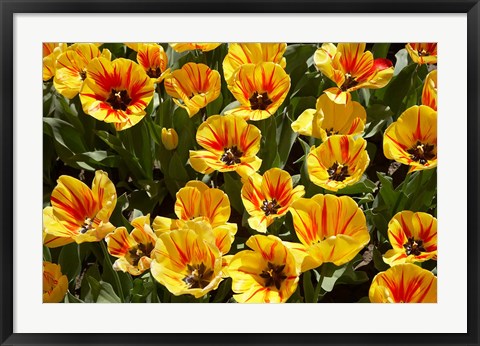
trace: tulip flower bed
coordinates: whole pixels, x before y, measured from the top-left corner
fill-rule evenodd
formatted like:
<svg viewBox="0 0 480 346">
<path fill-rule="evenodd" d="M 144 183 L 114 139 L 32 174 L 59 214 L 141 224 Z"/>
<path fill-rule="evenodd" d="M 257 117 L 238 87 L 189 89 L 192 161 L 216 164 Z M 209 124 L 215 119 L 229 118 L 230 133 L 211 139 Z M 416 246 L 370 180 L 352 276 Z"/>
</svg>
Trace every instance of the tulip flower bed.
<svg viewBox="0 0 480 346">
<path fill-rule="evenodd" d="M 187 302 L 236 303 L 437 302 L 437 222 L 436 218 L 437 112 L 437 48 L 435 43 L 314 43 L 310 44 L 276 43 L 44 43 L 43 48 L 43 176 L 44 188 L 43 231 L 43 301 L 77 303 L 176 303 Z"/>
</svg>

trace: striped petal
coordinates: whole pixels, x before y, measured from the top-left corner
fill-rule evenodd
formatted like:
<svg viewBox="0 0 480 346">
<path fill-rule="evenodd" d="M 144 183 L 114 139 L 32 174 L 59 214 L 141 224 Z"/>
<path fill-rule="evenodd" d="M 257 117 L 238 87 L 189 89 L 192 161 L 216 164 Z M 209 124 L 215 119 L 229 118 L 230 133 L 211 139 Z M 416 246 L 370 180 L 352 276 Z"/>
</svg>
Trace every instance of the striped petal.
<svg viewBox="0 0 480 346">
<path fill-rule="evenodd" d="M 437 279 L 430 271 L 423 269 L 416 265 L 408 263 L 406 264 L 400 264 L 376 275 L 373 280 L 369 292 L 369 298 L 372 303 L 437 303 Z"/>
<path fill-rule="evenodd" d="M 234 75 L 232 83 L 227 86 L 237 100 L 241 104 L 240 108 L 243 112 L 249 108 L 252 111 L 248 119 L 253 120 L 261 120 L 269 117 L 275 113 L 285 99 L 290 88 L 290 78 L 283 68 L 279 65 L 272 62 L 267 62 L 258 64 L 248 64 L 240 66 Z M 236 114 L 237 110 L 235 108 L 226 112 L 226 114 Z"/>
<path fill-rule="evenodd" d="M 351 135 L 332 135 L 317 148 L 313 147 L 307 157 L 307 168 L 310 179 L 313 183 L 326 189 L 333 191 L 339 190 L 347 186 L 355 184 L 360 180 L 370 161 L 366 148 L 367 143 L 364 139 L 360 137 L 356 139 Z"/>
<path fill-rule="evenodd" d="M 437 166 L 437 112 L 429 107 L 423 106 L 412 106 L 400 115 L 400 117 L 387 128 L 384 135 L 383 148 L 385 156 L 403 164 L 410 165 L 412 171 L 433 168 Z"/>
</svg>

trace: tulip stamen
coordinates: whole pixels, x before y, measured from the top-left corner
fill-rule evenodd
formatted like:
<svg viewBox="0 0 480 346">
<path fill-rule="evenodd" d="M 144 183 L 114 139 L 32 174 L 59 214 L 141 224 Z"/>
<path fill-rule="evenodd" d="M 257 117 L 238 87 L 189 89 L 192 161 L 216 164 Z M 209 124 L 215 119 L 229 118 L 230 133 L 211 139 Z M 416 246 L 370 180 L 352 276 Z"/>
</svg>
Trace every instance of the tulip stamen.
<svg viewBox="0 0 480 346">
<path fill-rule="evenodd" d="M 348 171 L 348 165 L 343 165 L 337 162 L 335 162 L 328 170 L 327 168 L 327 172 L 329 175 L 329 179 L 337 181 L 344 181 L 347 177 L 351 176 L 350 175 Z"/>
<path fill-rule="evenodd" d="M 129 96 L 127 90 L 124 90 L 118 91 L 114 89 L 113 88 L 106 102 L 110 104 L 114 110 L 120 109 L 123 111 L 125 111 L 132 100 Z"/>
<path fill-rule="evenodd" d="M 282 283 L 287 277 L 283 272 L 285 265 L 276 265 L 269 262 L 268 261 L 267 268 L 267 269 L 262 271 L 262 273 L 258 275 L 265 280 L 265 287 L 269 287 L 274 286 L 278 291 L 280 288 Z"/>
<path fill-rule="evenodd" d="M 418 256 L 422 253 L 420 252 L 425 252 L 426 250 L 423 245 L 423 241 L 421 240 L 416 240 L 412 237 L 410 237 L 409 239 L 408 237 L 408 242 L 403 245 L 404 248 L 407 256 L 413 254 L 414 256 Z"/>
<path fill-rule="evenodd" d="M 151 78 L 157 78 L 161 76 L 161 70 L 158 66 L 156 69 L 150 68 L 146 71 L 146 74 Z"/>
<path fill-rule="evenodd" d="M 134 266 L 137 266 L 140 259 L 145 256 L 149 257 L 154 247 L 151 243 L 149 243 L 145 244 L 141 243 L 136 246 L 130 249 L 129 252 L 131 264 Z"/>
<path fill-rule="evenodd" d="M 221 161 L 228 165 L 232 165 L 241 163 L 241 158 L 243 154 L 237 147 L 238 146 L 234 146 L 230 148 L 224 148 L 224 153 L 220 159 L 220 161 Z"/>
<path fill-rule="evenodd" d="M 272 214 L 276 214 L 278 213 L 278 209 L 282 207 L 281 206 L 280 203 L 279 205 L 275 198 L 270 201 L 266 200 L 263 201 L 263 205 L 261 206 L 261 210 L 264 211 L 266 216 L 268 216 Z"/>
<path fill-rule="evenodd" d="M 337 134 L 338 134 L 338 130 L 337 132 L 334 128 L 329 128 L 331 129 L 326 130 L 327 136 L 331 136 Z"/>
<path fill-rule="evenodd" d="M 426 56 L 430 56 L 430 52 L 429 52 L 424 49 L 423 49 L 419 51 L 418 52 L 418 56 L 421 57 Z"/>
<path fill-rule="evenodd" d="M 82 81 L 86 79 L 87 75 L 86 76 L 86 71 L 84 68 L 80 73 L 80 77 Z"/>
<path fill-rule="evenodd" d="M 407 150 L 407 153 L 409 153 L 412 160 L 418 162 L 423 165 L 427 164 L 428 160 L 432 160 L 435 156 L 434 151 L 434 145 L 421 143 L 420 141 L 417 141 L 415 145 L 411 148 Z"/>
<path fill-rule="evenodd" d="M 182 279 L 187 284 L 189 288 L 199 288 L 203 289 L 209 284 L 212 279 L 214 273 L 212 269 L 207 268 L 203 263 L 194 265 L 187 264 L 187 268 L 190 273 Z"/>
<path fill-rule="evenodd" d="M 255 91 L 248 101 L 250 101 L 251 109 L 254 110 L 266 110 L 269 105 L 273 103 L 269 98 L 267 92 L 261 93 L 261 94 L 256 91 Z"/>
<path fill-rule="evenodd" d="M 82 225 L 79 231 L 82 235 L 93 228 L 93 219 L 89 217 L 86 217 L 83 224 Z"/>
<path fill-rule="evenodd" d="M 341 90 L 345 92 L 346 91 L 351 88 L 357 85 L 358 83 L 354 77 L 349 73 L 345 73 L 345 78 L 344 82 L 341 87 Z"/>
</svg>

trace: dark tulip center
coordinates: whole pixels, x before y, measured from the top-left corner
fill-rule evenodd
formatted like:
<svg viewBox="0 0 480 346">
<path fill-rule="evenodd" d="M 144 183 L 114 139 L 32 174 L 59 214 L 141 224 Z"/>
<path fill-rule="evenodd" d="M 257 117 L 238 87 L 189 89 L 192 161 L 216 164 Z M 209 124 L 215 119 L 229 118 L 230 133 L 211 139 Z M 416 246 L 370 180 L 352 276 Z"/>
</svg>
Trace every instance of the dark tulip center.
<svg viewBox="0 0 480 346">
<path fill-rule="evenodd" d="M 129 251 L 130 259 L 131 257 L 131 262 L 133 266 L 137 266 L 140 259 L 145 256 L 149 257 L 153 249 L 153 244 L 150 243 L 146 244 L 140 243 Z"/>
<path fill-rule="evenodd" d="M 281 206 L 278 203 L 275 198 L 270 201 L 266 200 L 263 201 L 263 205 L 261 206 L 261 210 L 264 211 L 266 216 L 268 216 L 272 214 L 277 214 L 278 210 Z"/>
<path fill-rule="evenodd" d="M 250 101 L 251 109 L 254 110 L 266 110 L 269 105 L 273 103 L 272 102 L 269 98 L 267 92 L 261 93 L 261 94 L 256 91 L 255 91 L 248 101 Z"/>
<path fill-rule="evenodd" d="M 207 269 L 205 265 L 202 262 L 201 264 L 193 265 L 187 264 L 187 267 L 189 274 L 182 279 L 190 288 L 199 288 L 203 289 L 211 282 L 214 273 L 212 269 Z"/>
<path fill-rule="evenodd" d="M 409 153 L 412 160 L 418 162 L 423 165 L 424 165 L 429 161 L 427 160 L 432 160 L 435 156 L 434 149 L 434 145 L 421 143 L 420 141 L 417 141 L 415 145 L 411 148 L 407 150 L 407 153 Z"/>
<path fill-rule="evenodd" d="M 341 90 L 345 92 L 346 91 L 351 88 L 357 85 L 358 83 L 354 77 L 349 73 L 346 73 L 344 82 L 341 87 Z"/>
<path fill-rule="evenodd" d="M 417 256 L 421 254 L 421 252 L 425 252 L 426 250 L 423 246 L 423 241 L 421 240 L 416 240 L 412 237 L 410 237 L 407 242 L 402 246 L 406 249 L 405 250 L 407 256 L 411 254 Z"/>
<path fill-rule="evenodd" d="M 151 78 L 157 78 L 161 76 L 161 71 L 159 67 L 158 67 L 155 69 L 149 68 L 146 72 L 147 75 Z"/>
<path fill-rule="evenodd" d="M 127 90 L 124 90 L 118 91 L 114 89 L 113 88 L 106 102 L 109 103 L 112 107 L 112 108 L 116 110 L 121 109 L 119 110 L 125 111 L 132 100 L 129 96 Z"/>
<path fill-rule="evenodd" d="M 79 231 L 81 234 L 85 234 L 85 233 L 93 228 L 93 218 L 87 217 L 86 217 L 83 224 L 82 225 Z"/>
<path fill-rule="evenodd" d="M 241 163 L 241 158 L 243 154 L 237 147 L 238 146 L 234 146 L 230 148 L 224 148 L 224 153 L 220 159 L 223 162 L 228 165 L 232 165 Z"/>
<path fill-rule="evenodd" d="M 276 289 L 279 290 L 283 281 L 287 278 L 283 271 L 285 267 L 285 265 L 276 265 L 269 262 L 268 263 L 267 268 L 264 270 L 262 272 L 259 276 L 264 279 L 265 279 L 265 283 L 264 286 L 266 287 L 270 287 L 275 286 Z"/>
<path fill-rule="evenodd" d="M 328 169 L 327 170 L 328 175 L 329 173 L 329 178 L 332 180 L 339 181 L 343 181 L 348 177 L 350 176 L 348 170 L 348 166 L 346 165 L 338 164 L 340 163 L 336 162 Z"/>
</svg>

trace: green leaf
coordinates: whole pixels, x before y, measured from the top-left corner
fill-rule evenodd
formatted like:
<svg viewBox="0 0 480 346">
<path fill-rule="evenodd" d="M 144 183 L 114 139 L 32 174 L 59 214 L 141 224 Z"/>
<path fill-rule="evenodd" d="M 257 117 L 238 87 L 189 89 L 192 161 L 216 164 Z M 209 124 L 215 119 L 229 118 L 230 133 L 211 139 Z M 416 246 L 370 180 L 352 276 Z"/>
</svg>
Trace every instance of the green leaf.
<svg viewBox="0 0 480 346">
<path fill-rule="evenodd" d="M 67 293 L 64 299 L 64 303 L 83 303 L 85 302 L 81 300 L 72 295 L 68 290 Z"/>
<path fill-rule="evenodd" d="M 376 184 L 370 180 L 366 178 L 365 174 L 360 181 L 353 185 L 345 187 L 345 188 L 339 190 L 334 194 L 342 195 L 346 194 L 347 195 L 351 195 L 363 193 L 374 193 L 377 188 Z"/>
<path fill-rule="evenodd" d="M 80 259 L 79 261 L 78 247 L 77 243 L 72 243 L 63 246 L 60 252 L 58 260 L 58 264 L 61 266 L 61 270 L 63 274 L 67 275 L 69 282 L 72 282 L 77 276 L 80 272 L 81 266 Z"/>
<path fill-rule="evenodd" d="M 312 281 L 311 275 L 311 271 L 306 271 L 308 272 L 303 273 L 303 280 L 304 298 L 306 303 L 315 303 L 314 292 L 315 290 Z"/>
<path fill-rule="evenodd" d="M 226 298 L 231 292 L 231 285 L 232 281 L 231 278 L 227 278 L 222 282 L 217 290 L 214 298 L 212 302 L 217 303 L 224 302 Z"/>
<path fill-rule="evenodd" d="M 322 264 L 328 266 L 328 270 L 326 275 L 324 277 L 321 286 L 323 290 L 327 292 L 331 292 L 332 291 L 334 286 L 337 281 L 343 274 L 346 270 L 348 266 L 345 265 L 338 267 L 334 265 L 331 263 L 326 263 Z"/>
<path fill-rule="evenodd" d="M 225 192 L 229 197 L 231 205 L 239 214 L 243 214 L 244 208 L 243 203 L 241 197 L 241 192 L 242 184 L 240 179 L 236 178 L 234 173 L 230 172 L 224 172 L 224 178 L 225 182 L 224 183 L 223 188 Z"/>
<path fill-rule="evenodd" d="M 211 102 L 206 106 L 206 112 L 207 116 L 216 115 L 220 114 L 221 108 L 222 110 L 223 101 L 223 97 L 221 93 L 220 93 L 218 98 Z"/>
<path fill-rule="evenodd" d="M 406 67 L 386 86 L 385 93 L 383 100 L 392 110 L 398 116 L 398 112 L 403 100 L 407 94 L 411 87 L 413 75 L 418 64 L 411 64 Z"/>
<path fill-rule="evenodd" d="M 146 174 L 138 159 L 134 155 L 134 154 L 126 149 L 121 141 L 116 137 L 109 133 L 105 131 L 96 131 L 98 137 L 104 141 L 107 145 L 118 153 L 123 159 L 125 164 L 133 175 L 139 180 L 144 179 L 148 179 L 149 174 Z"/>
<path fill-rule="evenodd" d="M 389 210 L 393 210 L 398 198 L 400 198 L 401 191 L 396 191 L 393 187 L 393 182 L 392 178 L 381 172 L 377 172 L 377 175 L 381 183 L 381 188 L 380 186 L 379 194 L 382 198 Z"/>
<path fill-rule="evenodd" d="M 52 258 L 50 250 L 47 246 L 43 245 L 43 260 L 45 261 L 52 262 Z"/>
<path fill-rule="evenodd" d="M 289 120 L 286 116 L 283 116 L 281 120 L 277 129 L 277 134 L 278 134 L 276 139 L 279 158 L 280 159 L 279 163 L 279 167 L 283 169 L 288 160 L 290 153 L 296 138 L 297 138 L 297 134 L 291 129 L 291 124 Z M 280 120 L 280 116 L 276 119 Z"/>
<path fill-rule="evenodd" d="M 108 283 L 102 281 L 98 281 L 92 277 L 87 277 L 87 280 L 90 287 L 90 290 L 85 299 L 85 302 L 96 303 L 120 303 L 121 301 L 114 291 L 112 286 Z"/>
<path fill-rule="evenodd" d="M 388 54 L 391 43 L 376 43 L 373 45 L 372 52 L 375 59 L 380 58 L 386 58 Z"/>
<path fill-rule="evenodd" d="M 78 135 L 78 130 L 76 129 L 69 123 L 60 119 L 54 118 L 43 118 L 43 132 L 53 138 L 56 151 L 61 160 L 73 167 L 81 169 L 82 167 L 70 158 L 76 154 L 88 151 L 85 146 L 82 137 Z"/>
</svg>

